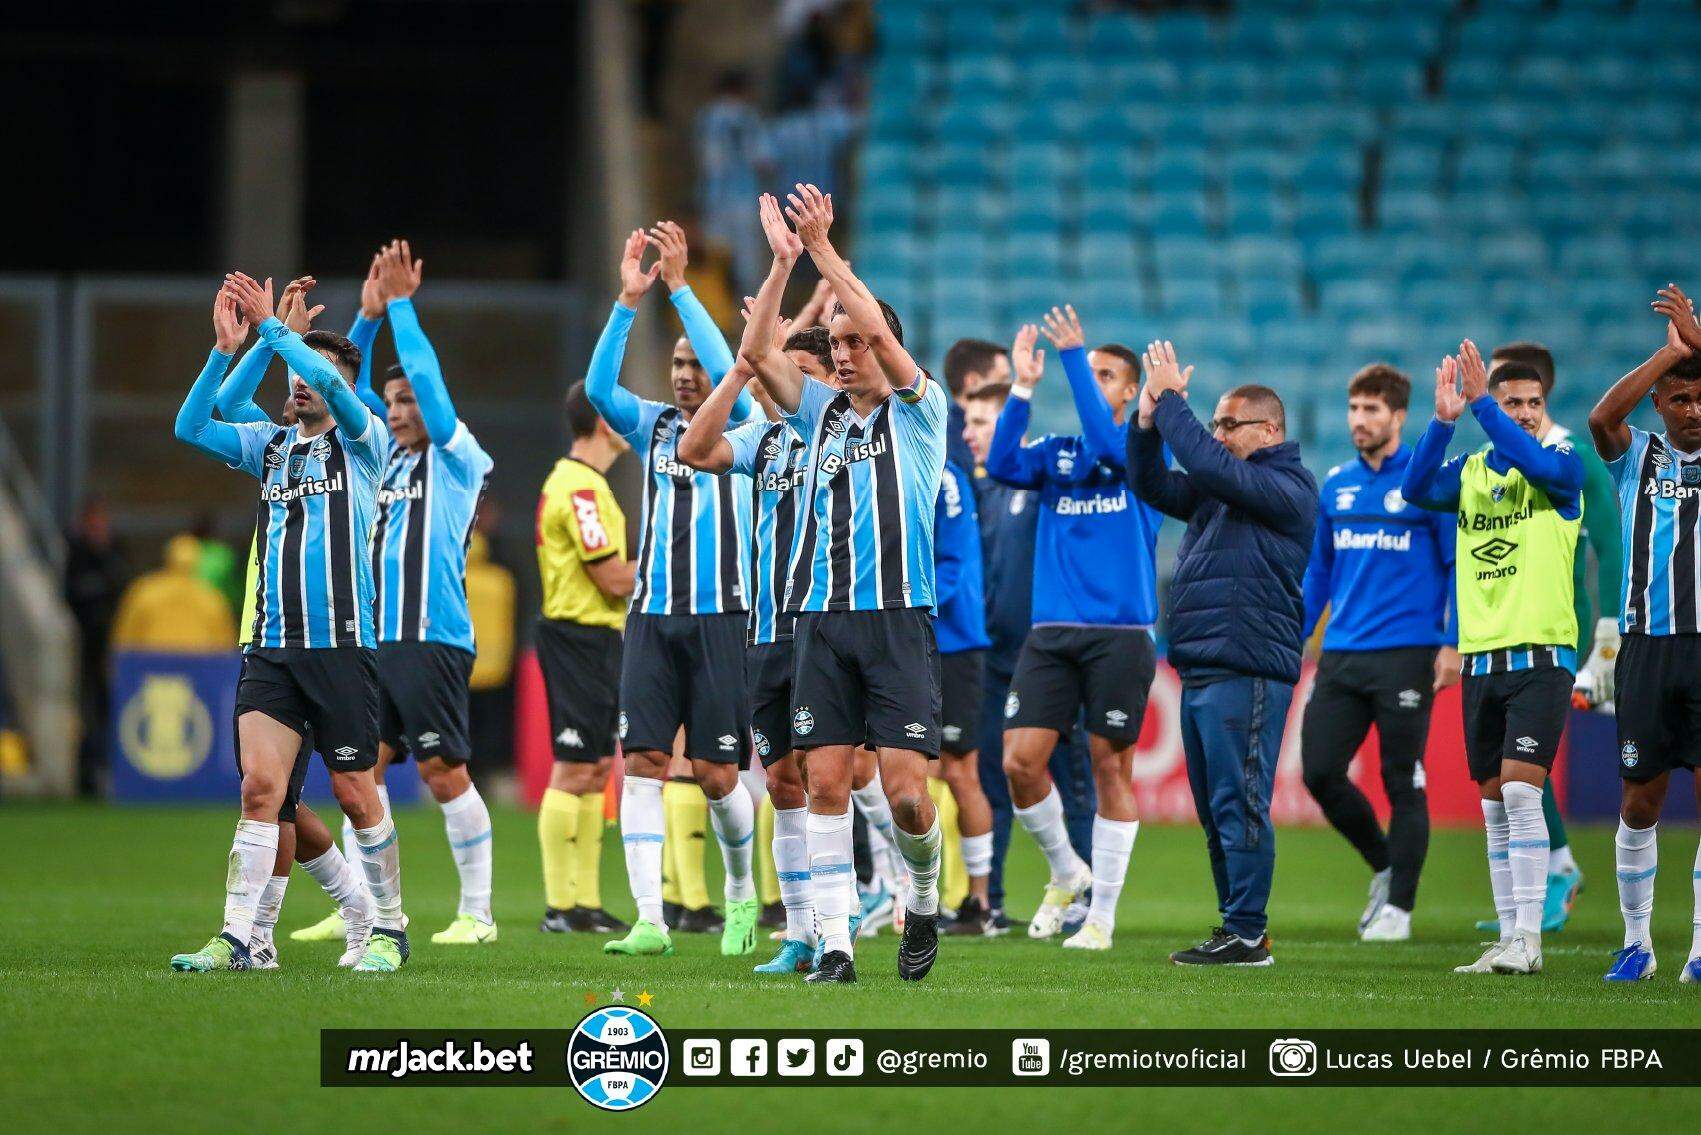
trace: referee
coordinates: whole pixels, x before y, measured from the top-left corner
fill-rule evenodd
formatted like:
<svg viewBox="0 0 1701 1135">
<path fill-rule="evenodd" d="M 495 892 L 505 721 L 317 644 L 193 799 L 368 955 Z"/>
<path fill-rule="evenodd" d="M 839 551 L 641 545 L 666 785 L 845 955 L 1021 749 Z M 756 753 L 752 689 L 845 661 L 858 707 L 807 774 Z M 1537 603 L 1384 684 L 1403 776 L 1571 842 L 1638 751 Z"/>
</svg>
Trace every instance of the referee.
<svg viewBox="0 0 1701 1135">
<path fill-rule="evenodd" d="M 539 814 L 538 827 L 547 905 L 540 929 L 547 932 L 582 931 L 623 934 L 630 928 L 601 909 L 599 881 L 605 790 L 617 745 L 623 626 L 636 575 L 627 554 L 626 519 L 605 478 L 608 467 L 631 447 L 595 412 L 581 380 L 570 387 L 564 407 L 573 442 L 568 456 L 559 460 L 542 488 L 536 519 L 537 554 L 543 592 L 542 613 L 536 628 L 536 648 L 547 696 L 555 762 Z"/>
</svg>

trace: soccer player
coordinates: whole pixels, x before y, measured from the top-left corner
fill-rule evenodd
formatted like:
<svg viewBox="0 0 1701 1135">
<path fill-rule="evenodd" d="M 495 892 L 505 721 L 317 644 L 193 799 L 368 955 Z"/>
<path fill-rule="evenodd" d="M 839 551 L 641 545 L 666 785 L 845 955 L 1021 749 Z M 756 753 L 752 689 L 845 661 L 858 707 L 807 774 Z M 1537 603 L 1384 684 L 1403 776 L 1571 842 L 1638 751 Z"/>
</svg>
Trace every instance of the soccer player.
<svg viewBox="0 0 1701 1135">
<path fill-rule="evenodd" d="M 406 962 L 407 946 L 401 904 L 399 851 L 394 828 L 379 803 L 370 769 L 376 761 L 376 672 L 371 565 L 362 551 L 370 534 L 385 431 L 352 390 L 359 368 L 359 351 L 347 339 L 321 331 L 301 336 L 275 318 L 272 286 L 233 272 L 215 305 L 216 345 L 178 415 L 175 436 L 211 456 L 248 472 L 262 482 L 260 510 L 265 526 L 259 556 L 262 567 L 256 631 L 236 698 L 243 771 L 243 810 L 231 852 L 224 927 L 201 950 L 173 957 L 172 968 L 189 971 L 247 967 L 255 913 L 274 865 L 280 834 L 277 820 L 295 761 L 309 728 L 328 761 L 337 798 L 354 822 L 376 911 L 375 928 L 356 971 L 393 971 Z M 286 428 L 258 422 L 237 425 L 213 420 L 214 396 L 250 321 L 290 366 L 297 424 Z"/>
<path fill-rule="evenodd" d="M 746 753 L 747 699 L 743 665 L 748 600 L 749 484 L 744 478 L 698 473 L 678 459 L 677 445 L 690 419 L 733 364 L 732 353 L 686 282 L 687 246 L 680 226 L 664 221 L 647 233 L 635 229 L 626 242 L 620 267 L 621 290 L 591 359 L 585 391 L 601 417 L 644 457 L 646 472 L 643 528 L 622 661 L 619 730 L 625 764 L 621 811 L 622 838 L 638 919 L 626 936 L 605 944 L 605 953 L 670 956 L 674 949 L 662 917 L 662 783 L 679 729 L 685 729 L 684 753 L 709 801 L 712 821 L 726 870 L 722 954 L 730 956 L 753 952 L 759 910 L 751 868 L 755 805 L 737 774 Z M 619 371 L 636 306 L 659 275 L 664 278 L 687 333 L 672 350 L 673 405 L 638 398 L 619 384 Z M 749 416 L 749 400 L 741 396 L 731 415 L 738 422 Z M 648 270 L 640 266 L 646 247 L 654 245 L 660 257 Z"/>
<path fill-rule="evenodd" d="M 601 906 L 599 874 L 603 836 L 603 799 L 617 748 L 622 641 L 627 601 L 636 585 L 633 561 L 627 559 L 626 518 L 606 479 L 607 470 L 632 447 L 598 415 L 580 380 L 566 393 L 565 414 L 572 440 L 568 456 L 559 460 L 542 487 L 536 518 L 536 542 L 543 601 L 535 638 L 548 704 L 555 761 L 539 813 L 538 830 L 547 903 L 540 929 L 547 932 L 579 931 L 626 934 L 631 928 L 605 912 Z"/>
<path fill-rule="evenodd" d="M 1051 878 L 1027 931 L 1032 938 L 1051 938 L 1061 930 L 1068 906 L 1092 889 L 1087 921 L 1064 944 L 1071 949 L 1110 949 L 1118 901 L 1139 827 L 1132 787 L 1132 758 L 1157 663 L 1151 629 L 1157 621 L 1155 542 L 1161 517 L 1129 492 L 1124 468 L 1124 417 L 1139 387 L 1139 359 L 1125 347 L 1111 343 L 1089 352 L 1072 306 L 1045 314 L 1045 334 L 1058 351 L 1083 430 L 1078 436 L 1047 436 L 1024 445 L 1034 387 L 1043 372 L 1043 352 L 1034 352 L 1038 328 L 1025 326 L 1014 345 L 1018 381 L 999 417 L 986 462 L 989 475 L 1009 485 L 1038 490 L 1040 511 L 1034 571 L 1033 626 L 1021 651 L 1005 706 L 1004 762 L 1016 815 L 1047 857 Z M 1083 711 L 1097 792 L 1090 867 L 1070 845 L 1060 796 L 1046 768 L 1053 752 Z"/>
<path fill-rule="evenodd" d="M 951 399 L 947 447 L 947 461 L 966 471 L 974 468 L 975 457 L 966 440 L 966 418 L 969 397 L 986 385 L 1008 385 L 1011 379 L 1010 356 L 1003 346 L 986 340 L 970 338 L 956 341 L 946 351 L 943 361 L 943 374 Z"/>
<path fill-rule="evenodd" d="M 1631 982 L 1652 977 L 1656 970 L 1650 930 L 1657 868 L 1657 825 L 1673 770 L 1701 766 L 1701 695 L 1695 680 L 1701 669 L 1701 587 L 1697 587 L 1697 567 L 1701 562 L 1701 333 L 1688 298 L 1677 286 L 1668 284 L 1653 303 L 1654 311 L 1667 319 L 1666 342 L 1653 356 L 1610 388 L 1588 417 L 1593 442 L 1618 486 L 1626 569 L 1621 648 L 1616 661 L 1616 717 L 1622 796 L 1620 822 L 1615 841 L 1618 888 L 1625 929 L 1623 943 L 1605 977 L 1610 982 Z M 1680 982 L 1701 984 L 1701 853 L 1695 860 L 1695 907 L 1692 942 Z M 1628 425 L 1626 418 L 1650 392 L 1665 432 L 1654 435 Z"/>
<path fill-rule="evenodd" d="M 1009 383 L 988 383 L 965 397 L 965 438 L 975 460 L 976 495 L 983 550 L 987 634 L 991 644 L 986 654 L 979 726 L 980 780 L 992 814 L 993 855 L 987 888 L 994 923 L 1002 933 L 1009 928 L 1004 909 L 1003 871 L 1014 815 L 1003 765 L 1004 708 L 1019 655 L 1031 626 L 1039 497 L 1034 490 L 1009 486 L 991 477 L 984 467 L 999 416 L 1011 393 Z M 1081 730 L 1075 727 L 1053 752 L 1048 768 L 1062 800 L 1070 843 L 1083 859 L 1090 858 L 1092 826 L 1097 806 L 1089 753 Z M 1034 386 L 1043 372 L 1043 352 L 1028 351 L 1024 363 L 1034 374 L 1025 384 Z M 1077 901 L 1065 918 L 1064 929 L 1072 934 L 1086 917 L 1086 907 Z"/>
<path fill-rule="evenodd" d="M 1358 851 L 1372 871 L 1369 899 L 1357 927 L 1365 941 L 1406 941 L 1430 832 L 1423 760 L 1434 693 L 1459 681 L 1459 659 L 1450 618 L 1455 524 L 1451 515 L 1411 507 L 1399 491 L 1412 453 L 1401 441 L 1409 403 L 1410 379 L 1393 367 L 1378 362 L 1359 371 L 1348 384 L 1348 425 L 1358 458 L 1331 470 L 1323 483 L 1318 526 L 1304 580 L 1305 612 L 1301 638 L 1309 639 L 1326 604 L 1330 612 L 1314 686 L 1304 716 L 1301 753 L 1305 784 L 1328 820 Z M 1350 763 L 1374 722 L 1379 740 L 1380 773 L 1392 815 L 1385 835 L 1366 797 L 1348 778 Z"/>
<path fill-rule="evenodd" d="M 903 347 L 901 323 L 850 270 L 829 239 L 833 202 L 812 186 L 799 186 L 788 197 L 793 233 L 773 196 L 763 195 L 760 213 L 775 262 L 757 297 L 741 350 L 794 430 L 806 440 L 804 522 L 792 559 L 785 608 L 795 613 L 792 746 L 808 750 L 808 835 L 812 887 L 825 950 L 819 967 L 807 980 L 820 983 L 855 982 L 850 931 L 853 865 L 849 793 L 856 746 L 875 747 L 894 818 L 894 837 L 910 874 L 897 971 L 903 980 L 921 980 L 936 961 L 940 830 L 927 787 L 927 761 L 938 754 L 941 706 L 938 652 L 929 611 L 934 605 L 934 513 L 944 465 L 948 398 Z M 829 327 L 838 388 L 809 378 L 761 333 L 775 319 L 790 269 L 805 250 L 836 291 Z"/>
<path fill-rule="evenodd" d="M 1572 597 L 1573 563 L 1581 515 L 1582 464 L 1564 441 L 1548 447 L 1538 440 L 1545 416 L 1544 387 L 1535 369 L 1513 363 L 1496 368 L 1492 387 L 1478 349 L 1468 340 L 1436 370 L 1435 414 L 1409 463 L 1400 493 L 1418 507 L 1457 512 L 1456 596 L 1459 649 L 1463 655 L 1463 725 L 1470 773 L 1479 786 L 1485 820 L 1490 876 L 1501 936 L 1475 962 L 1455 968 L 1460 973 L 1538 973 L 1542 967 L 1541 931 L 1549 844 L 1540 793 L 1561 743 L 1576 665 L 1576 620 Z M 1468 407 L 1489 438 L 1487 448 L 1443 461 L 1456 422 Z"/>
</svg>

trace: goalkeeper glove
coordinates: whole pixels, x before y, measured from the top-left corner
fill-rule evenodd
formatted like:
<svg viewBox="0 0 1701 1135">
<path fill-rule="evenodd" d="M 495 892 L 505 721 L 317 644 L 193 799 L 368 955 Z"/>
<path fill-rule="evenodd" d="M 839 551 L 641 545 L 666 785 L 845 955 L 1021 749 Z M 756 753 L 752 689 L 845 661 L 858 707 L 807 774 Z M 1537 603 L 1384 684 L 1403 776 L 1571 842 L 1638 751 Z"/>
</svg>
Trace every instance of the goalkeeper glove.
<svg viewBox="0 0 1701 1135">
<path fill-rule="evenodd" d="M 1615 664 L 1621 641 L 1616 618 L 1604 617 L 1597 621 L 1593 646 L 1587 662 L 1579 669 L 1573 689 L 1582 694 L 1591 709 L 1613 700 L 1615 690 L 1614 686 Z"/>
</svg>

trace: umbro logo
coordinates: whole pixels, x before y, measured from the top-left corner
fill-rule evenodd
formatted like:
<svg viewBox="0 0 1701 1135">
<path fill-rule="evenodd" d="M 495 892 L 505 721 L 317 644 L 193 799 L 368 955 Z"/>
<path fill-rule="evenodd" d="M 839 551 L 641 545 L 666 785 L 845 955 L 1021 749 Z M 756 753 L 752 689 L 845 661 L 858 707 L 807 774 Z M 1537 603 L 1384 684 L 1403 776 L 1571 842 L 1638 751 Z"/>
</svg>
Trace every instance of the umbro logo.
<svg viewBox="0 0 1701 1135">
<path fill-rule="evenodd" d="M 1397 696 L 1400 709 L 1415 709 L 1421 705 L 1422 697 L 1421 693 L 1415 689 L 1407 689 L 1399 692 Z"/>
<path fill-rule="evenodd" d="M 961 727 L 954 725 L 946 725 L 942 731 L 943 739 L 949 742 L 956 742 L 960 740 L 962 733 Z"/>
<path fill-rule="evenodd" d="M 1106 712 L 1105 719 L 1107 724 L 1114 727 L 1121 727 L 1127 724 L 1128 718 L 1128 714 L 1124 711 L 1117 709 L 1113 709 Z"/>
<path fill-rule="evenodd" d="M 918 739 L 924 737 L 927 732 L 927 727 L 917 722 L 913 722 L 906 725 L 904 729 L 907 735 L 913 739 Z"/>
<path fill-rule="evenodd" d="M 284 459 L 281 451 L 274 447 L 269 447 L 266 452 L 264 460 L 265 466 L 270 469 L 277 469 L 282 467 L 284 463 Z"/>
<path fill-rule="evenodd" d="M 419 735 L 417 739 L 418 745 L 423 748 L 429 748 L 438 746 L 440 742 L 440 735 L 435 732 L 428 731 Z"/>
<path fill-rule="evenodd" d="M 717 740 L 719 747 L 723 750 L 731 750 L 735 748 L 737 744 L 737 738 L 730 734 L 726 734 L 719 737 Z"/>
<path fill-rule="evenodd" d="M 577 748 L 583 749 L 583 741 L 578 731 L 574 728 L 569 727 L 564 729 L 556 736 L 556 742 L 564 747 Z"/>
<path fill-rule="evenodd" d="M 358 755 L 360 749 L 350 746 L 345 746 L 337 748 L 333 751 L 334 755 L 341 761 L 348 761 Z"/>
<path fill-rule="evenodd" d="M 1517 738 L 1515 743 L 1520 751 L 1533 751 L 1537 746 L 1539 742 L 1534 738 L 1527 735 Z"/>
<path fill-rule="evenodd" d="M 1471 550 L 1472 556 L 1482 562 L 1497 565 L 1506 559 L 1519 546 L 1514 542 L 1497 536 Z"/>
</svg>

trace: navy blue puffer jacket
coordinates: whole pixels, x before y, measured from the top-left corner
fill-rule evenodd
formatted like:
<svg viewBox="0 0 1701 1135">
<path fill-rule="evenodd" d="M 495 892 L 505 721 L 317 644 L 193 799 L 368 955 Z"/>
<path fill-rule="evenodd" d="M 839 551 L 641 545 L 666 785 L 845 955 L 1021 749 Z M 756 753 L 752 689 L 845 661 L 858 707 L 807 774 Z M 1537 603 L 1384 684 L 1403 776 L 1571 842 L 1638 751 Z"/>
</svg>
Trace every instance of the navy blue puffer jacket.
<svg viewBox="0 0 1701 1135">
<path fill-rule="evenodd" d="M 1302 580 L 1314 535 L 1319 499 L 1315 480 L 1302 464 L 1297 442 L 1282 442 L 1239 460 L 1210 435 L 1178 394 L 1167 390 L 1157 402 L 1152 430 L 1128 430 L 1128 477 L 1131 490 L 1149 505 L 1187 523 L 1169 593 L 1168 629 L 1170 661 L 1185 678 L 1216 672 L 1297 682 L 1300 672 L 1303 609 Z M 1184 472 L 1167 469 L 1162 452 L 1166 442 Z"/>
</svg>

